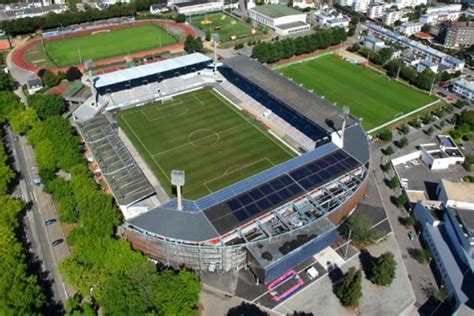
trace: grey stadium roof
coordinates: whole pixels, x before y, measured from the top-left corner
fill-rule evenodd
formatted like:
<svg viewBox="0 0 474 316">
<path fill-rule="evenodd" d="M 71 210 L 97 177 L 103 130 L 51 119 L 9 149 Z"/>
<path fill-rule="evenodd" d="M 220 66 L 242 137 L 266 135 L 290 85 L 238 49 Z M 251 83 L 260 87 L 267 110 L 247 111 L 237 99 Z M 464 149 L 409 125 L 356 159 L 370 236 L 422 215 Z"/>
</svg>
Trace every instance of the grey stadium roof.
<svg viewBox="0 0 474 316">
<path fill-rule="evenodd" d="M 99 115 L 79 126 L 80 131 L 106 179 L 117 201 L 121 205 L 129 205 L 155 193 L 153 188 L 124 145 L 104 115 Z"/>
<path fill-rule="evenodd" d="M 342 123 L 341 110 L 322 98 L 269 69 L 257 61 L 241 55 L 227 59 L 223 62 L 231 69 L 257 86 L 265 90 L 275 98 L 282 101 L 304 116 L 317 124 L 322 128 L 329 132 L 334 132 L 333 127 L 327 122 L 332 122 L 335 129 L 340 129 Z M 353 123 L 353 119 L 349 119 L 349 124 Z"/>
<path fill-rule="evenodd" d="M 117 71 L 97 76 L 92 79 L 95 81 L 95 87 L 99 88 L 140 78 L 188 66 L 191 66 L 198 63 L 210 61 L 210 58 L 200 53 L 191 54 L 152 63 L 138 66 Z"/>
</svg>

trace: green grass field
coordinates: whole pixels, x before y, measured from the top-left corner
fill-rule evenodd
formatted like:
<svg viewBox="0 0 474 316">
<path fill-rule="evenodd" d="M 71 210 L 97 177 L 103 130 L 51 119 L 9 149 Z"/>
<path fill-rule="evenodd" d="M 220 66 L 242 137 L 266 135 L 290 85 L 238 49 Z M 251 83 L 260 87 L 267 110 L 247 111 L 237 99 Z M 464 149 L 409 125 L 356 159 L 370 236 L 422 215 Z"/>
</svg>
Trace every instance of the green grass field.
<svg viewBox="0 0 474 316">
<path fill-rule="evenodd" d="M 213 13 L 215 14 L 202 15 L 196 16 L 191 19 L 192 24 L 200 29 L 205 32 L 209 31 L 212 33 L 218 33 L 220 37 L 220 41 L 224 43 L 232 40 L 230 36 L 236 36 L 236 39 L 246 38 L 252 36 L 251 31 L 252 28 L 250 24 L 245 23 L 222 13 Z M 212 23 L 204 23 L 209 20 Z"/>
<path fill-rule="evenodd" d="M 171 194 L 170 175 L 171 169 L 181 169 L 186 171 L 186 183 L 183 190 L 185 198 L 194 199 L 215 191 L 294 157 L 295 154 L 258 125 L 255 121 L 238 110 L 212 90 L 202 90 L 175 97 L 172 101 L 160 102 L 120 112 L 117 117 L 118 122 L 160 181 L 167 192 Z"/>
<path fill-rule="evenodd" d="M 28 61 L 35 65 L 34 61 L 38 61 L 49 66 L 53 65 L 62 67 L 77 64 L 88 59 L 99 60 L 128 54 L 169 45 L 177 43 L 177 39 L 164 31 L 161 27 L 152 25 L 139 26 L 82 36 L 56 41 L 48 42 L 45 44 L 46 56 L 41 45 L 33 46 L 25 56 Z"/>
<path fill-rule="evenodd" d="M 348 105 L 352 115 L 363 118 L 363 126 L 369 130 L 402 115 L 434 101 L 436 97 L 431 97 L 374 71 L 345 61 L 333 55 L 329 55 L 280 68 L 276 70 L 296 82 L 304 85 L 305 88 L 313 90 L 317 94 L 324 97 L 329 101 L 340 106 Z"/>
</svg>

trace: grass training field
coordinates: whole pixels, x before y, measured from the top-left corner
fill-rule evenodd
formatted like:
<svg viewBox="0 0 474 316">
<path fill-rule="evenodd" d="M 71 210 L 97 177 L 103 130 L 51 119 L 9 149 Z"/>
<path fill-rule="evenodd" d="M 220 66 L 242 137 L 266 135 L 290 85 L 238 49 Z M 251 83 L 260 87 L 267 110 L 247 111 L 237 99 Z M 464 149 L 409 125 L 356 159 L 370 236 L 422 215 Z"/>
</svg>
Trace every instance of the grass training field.
<svg viewBox="0 0 474 316">
<path fill-rule="evenodd" d="M 181 169 L 186 171 L 186 182 L 183 192 L 185 198 L 194 199 L 215 191 L 294 157 L 295 154 L 258 125 L 254 120 L 238 110 L 212 90 L 201 90 L 176 97 L 172 100 L 152 104 L 123 111 L 118 114 L 117 119 L 119 124 L 158 178 L 166 191 L 171 194 L 170 175 L 171 169 Z"/>
<path fill-rule="evenodd" d="M 352 115 L 363 118 L 363 126 L 369 130 L 402 115 L 432 102 L 437 99 L 389 78 L 370 69 L 349 63 L 334 55 L 328 55 L 300 63 L 278 68 L 277 71 L 296 82 L 304 85 L 305 88 L 313 90 L 317 94 L 340 106 L 348 105 Z"/>
<path fill-rule="evenodd" d="M 166 46 L 172 44 L 177 43 L 177 39 L 168 33 L 159 26 L 155 25 L 145 25 L 110 31 L 102 31 L 99 33 L 75 37 L 57 41 L 53 41 L 45 43 L 46 55 L 41 44 L 32 47 L 25 55 L 26 61 L 36 66 L 62 67 L 77 64 L 88 59 L 99 60 L 156 48 Z"/>
<path fill-rule="evenodd" d="M 191 19 L 192 24 L 200 29 L 205 32 L 209 31 L 212 33 L 218 33 L 220 37 L 220 41 L 223 43 L 226 42 L 231 41 L 231 36 L 236 36 L 236 39 L 246 38 L 252 36 L 251 31 L 252 28 L 250 24 L 245 23 L 223 13 L 213 13 L 215 14 L 202 15 L 196 16 Z"/>
</svg>

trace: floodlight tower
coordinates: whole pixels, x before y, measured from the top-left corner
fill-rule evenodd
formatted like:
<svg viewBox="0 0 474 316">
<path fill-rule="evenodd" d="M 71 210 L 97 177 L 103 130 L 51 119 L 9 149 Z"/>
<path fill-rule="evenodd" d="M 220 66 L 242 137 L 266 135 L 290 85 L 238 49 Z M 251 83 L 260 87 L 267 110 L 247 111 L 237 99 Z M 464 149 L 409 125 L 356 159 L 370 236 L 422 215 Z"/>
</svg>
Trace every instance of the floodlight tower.
<svg viewBox="0 0 474 316">
<path fill-rule="evenodd" d="M 346 123 L 349 116 L 350 110 L 348 106 L 343 106 L 342 113 L 343 120 L 341 130 L 341 137 L 342 145 L 344 142 L 344 135 Z"/>
<path fill-rule="evenodd" d="M 84 66 L 85 71 L 89 72 L 88 73 L 89 80 L 91 89 L 95 103 L 97 102 L 96 95 L 96 91 L 92 77 L 93 60 L 91 59 L 89 59 L 85 61 Z"/>
<path fill-rule="evenodd" d="M 171 173 L 171 184 L 175 186 L 176 187 L 177 197 L 177 210 L 182 210 L 182 205 L 181 188 L 185 183 L 185 171 L 183 170 L 172 170 Z"/>
<path fill-rule="evenodd" d="M 216 74 L 217 68 L 217 45 L 219 44 L 220 38 L 218 33 L 213 33 L 211 36 L 211 42 L 213 43 L 214 47 L 214 74 Z"/>
</svg>

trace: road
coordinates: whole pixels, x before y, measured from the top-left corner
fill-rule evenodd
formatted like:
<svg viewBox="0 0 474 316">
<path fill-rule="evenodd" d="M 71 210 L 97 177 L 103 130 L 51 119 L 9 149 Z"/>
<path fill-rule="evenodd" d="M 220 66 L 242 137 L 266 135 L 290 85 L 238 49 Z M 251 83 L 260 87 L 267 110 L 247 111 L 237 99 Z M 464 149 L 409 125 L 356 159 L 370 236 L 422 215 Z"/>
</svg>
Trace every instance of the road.
<svg viewBox="0 0 474 316">
<path fill-rule="evenodd" d="M 31 252 L 36 255 L 42 264 L 42 270 L 47 274 L 47 278 L 52 284 L 51 288 L 52 294 L 50 299 L 56 304 L 64 305 L 68 297 L 72 295 L 73 291 L 66 287 L 58 270 L 58 263 L 71 254 L 65 242 L 55 247 L 50 243 L 57 239 L 65 239 L 64 234 L 59 223 L 46 226 L 44 221 L 51 218 L 57 218 L 56 211 L 53 203 L 49 195 L 43 192 L 41 187 L 32 184 L 33 179 L 37 177 L 37 171 L 34 164 L 34 152 L 32 148 L 26 144 L 26 139 L 22 137 L 17 138 L 8 128 L 8 138 L 13 154 L 15 161 L 15 168 L 21 174 L 20 187 L 21 195 L 24 201 L 28 202 L 32 202 L 32 206 L 27 212 L 25 218 L 26 235 L 31 245 Z"/>
</svg>

